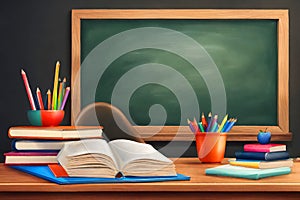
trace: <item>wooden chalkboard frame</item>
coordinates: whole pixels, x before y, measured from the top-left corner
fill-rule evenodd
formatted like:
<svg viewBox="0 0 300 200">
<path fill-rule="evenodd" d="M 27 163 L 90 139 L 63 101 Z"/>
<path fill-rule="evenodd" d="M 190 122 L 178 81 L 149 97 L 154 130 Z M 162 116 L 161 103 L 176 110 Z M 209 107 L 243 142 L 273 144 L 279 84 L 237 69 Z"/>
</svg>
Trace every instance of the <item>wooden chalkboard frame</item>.
<svg viewBox="0 0 300 200">
<path fill-rule="evenodd" d="M 247 141 L 256 140 L 257 130 L 268 128 L 272 133 L 272 141 L 278 140 L 283 141 L 291 140 L 291 134 L 289 131 L 289 21 L 288 10 L 279 9 L 275 10 L 237 9 L 175 9 L 148 9 L 144 10 L 140 9 L 133 10 L 107 9 L 81 9 L 79 10 L 72 10 L 72 77 L 71 84 L 72 88 L 71 103 L 71 124 L 74 124 L 74 121 L 79 113 L 81 108 L 80 91 L 80 80 L 75 83 L 75 76 L 80 73 L 81 57 L 81 20 L 106 19 L 133 19 L 131 20 L 140 19 L 211 19 L 249 19 L 257 20 L 268 19 L 277 20 L 278 58 L 278 83 L 277 110 L 278 124 L 275 126 L 235 126 L 228 135 L 228 141 Z M 187 127 L 178 129 L 178 126 L 167 126 L 161 127 L 161 131 L 153 136 L 153 132 L 158 127 L 144 126 L 136 126 L 140 133 L 143 133 L 142 137 L 147 141 L 171 141 L 176 136 L 176 140 L 193 140 L 194 137 Z"/>
</svg>

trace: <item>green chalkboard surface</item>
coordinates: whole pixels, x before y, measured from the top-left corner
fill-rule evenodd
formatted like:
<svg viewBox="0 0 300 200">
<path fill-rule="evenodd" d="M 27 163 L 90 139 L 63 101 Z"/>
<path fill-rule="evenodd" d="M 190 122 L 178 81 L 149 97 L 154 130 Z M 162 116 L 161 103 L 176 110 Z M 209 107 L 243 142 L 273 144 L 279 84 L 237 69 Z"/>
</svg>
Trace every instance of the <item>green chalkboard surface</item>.
<svg viewBox="0 0 300 200">
<path fill-rule="evenodd" d="M 117 20 L 106 19 L 86 20 L 82 19 L 81 27 L 81 108 L 92 102 L 102 101 L 112 103 L 121 108 L 130 120 L 138 125 L 180 125 L 183 119 L 196 117 L 198 120 L 200 114 L 212 111 L 223 116 L 228 112 L 230 117 L 238 117 L 238 125 L 277 125 L 277 84 L 278 47 L 277 40 L 277 20 L 226 19 L 222 20 L 189 20 L 145 19 L 135 20 L 121 19 Z M 159 115 L 164 119 L 157 119 Z M 143 32 L 144 37 L 140 37 Z"/>
</svg>

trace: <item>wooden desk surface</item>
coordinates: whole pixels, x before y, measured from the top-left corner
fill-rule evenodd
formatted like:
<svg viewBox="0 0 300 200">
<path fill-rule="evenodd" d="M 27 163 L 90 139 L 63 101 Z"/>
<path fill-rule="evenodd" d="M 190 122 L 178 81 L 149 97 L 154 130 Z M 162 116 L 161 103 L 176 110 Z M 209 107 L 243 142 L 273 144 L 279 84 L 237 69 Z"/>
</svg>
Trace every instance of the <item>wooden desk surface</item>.
<svg viewBox="0 0 300 200">
<path fill-rule="evenodd" d="M 274 177 L 265 178 L 260 180 L 251 180 L 235 178 L 224 177 L 206 176 L 204 172 L 206 168 L 217 166 L 219 164 L 201 164 L 197 158 L 180 158 L 175 161 L 177 172 L 187 175 L 191 177 L 191 181 L 176 181 L 164 182 L 142 183 L 125 183 L 103 184 L 85 184 L 63 185 L 58 185 L 10 168 L 1 164 L 0 167 L 0 193 L 13 195 L 15 200 L 16 195 L 26 192 L 27 193 L 43 193 L 49 195 L 49 193 L 77 193 L 84 193 L 88 194 L 101 192 L 101 195 L 115 192 L 124 193 L 128 195 L 132 193 L 153 194 L 169 194 L 178 194 L 174 196 L 179 198 L 178 193 L 184 193 L 187 198 L 191 194 L 201 193 L 210 194 L 215 196 L 222 195 L 223 196 L 230 191 L 231 199 L 233 194 L 245 194 L 249 197 L 255 194 L 256 199 L 259 199 L 257 194 L 264 195 L 262 196 L 274 194 L 273 200 L 280 196 L 279 193 L 282 193 L 287 200 L 289 196 L 297 195 L 300 199 L 300 162 L 295 162 L 293 169 L 291 174 Z M 292 194 L 286 195 L 289 193 L 294 193 Z"/>
</svg>

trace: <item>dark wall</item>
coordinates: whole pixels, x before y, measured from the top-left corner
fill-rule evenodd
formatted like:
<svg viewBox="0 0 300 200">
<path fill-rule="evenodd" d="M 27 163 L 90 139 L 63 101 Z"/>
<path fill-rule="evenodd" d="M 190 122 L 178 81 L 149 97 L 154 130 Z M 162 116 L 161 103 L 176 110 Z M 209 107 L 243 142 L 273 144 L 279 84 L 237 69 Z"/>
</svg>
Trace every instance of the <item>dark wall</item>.
<svg viewBox="0 0 300 200">
<path fill-rule="evenodd" d="M 55 63 L 58 59 L 61 63 L 61 77 L 66 76 L 70 81 L 71 75 L 71 10 L 77 8 L 93 8 L 97 9 L 106 8 L 213 8 L 247 9 L 245 8 L 266 9 L 289 9 L 290 13 L 290 126 L 290 130 L 293 134 L 293 140 L 287 143 L 288 149 L 292 156 L 300 156 L 300 123 L 297 122 L 300 117 L 299 107 L 300 97 L 300 80 L 298 77 L 300 73 L 300 60 L 299 56 L 300 48 L 300 39 L 299 35 L 300 29 L 300 0 L 153 0 L 149 1 L 133 0 L 74 0 L 70 1 L 52 0 L 28 0 L 24 1 L 20 0 L 7 0 L 1 2 L 0 13 L 0 77 L 0 82 L 1 94 L 0 103 L 1 107 L 0 112 L 0 161 L 3 162 L 3 152 L 10 151 L 10 141 L 7 135 L 7 131 L 10 126 L 19 125 L 28 125 L 26 111 L 30 108 L 21 78 L 20 71 L 23 67 L 26 71 L 31 85 L 45 89 L 52 88 L 52 83 Z M 236 142 L 229 142 L 227 149 L 226 156 L 233 156 L 233 152 L 241 148 L 242 143 Z M 66 125 L 70 122 L 70 102 L 68 102 L 66 109 L 66 116 L 63 123 Z M 195 155 L 195 150 L 193 146 L 186 152 L 187 156 Z M 154 144 L 158 146 L 164 145 L 161 143 Z M 180 143 L 177 145 L 184 145 L 184 143 Z"/>
</svg>

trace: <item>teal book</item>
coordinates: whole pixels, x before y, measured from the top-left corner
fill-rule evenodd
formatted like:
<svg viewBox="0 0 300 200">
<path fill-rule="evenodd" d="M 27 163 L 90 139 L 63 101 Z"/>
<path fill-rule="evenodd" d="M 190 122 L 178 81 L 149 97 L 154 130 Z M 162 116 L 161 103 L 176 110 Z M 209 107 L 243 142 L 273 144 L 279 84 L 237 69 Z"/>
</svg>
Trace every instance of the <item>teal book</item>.
<svg viewBox="0 0 300 200">
<path fill-rule="evenodd" d="M 209 168 L 205 170 L 206 175 L 223 176 L 240 178 L 251 179 L 255 180 L 268 177 L 283 175 L 288 174 L 292 171 L 290 167 L 283 167 L 267 169 L 259 169 L 236 166 L 234 166 L 227 164 L 229 165 L 222 165 L 217 167 L 211 168 Z"/>
</svg>

